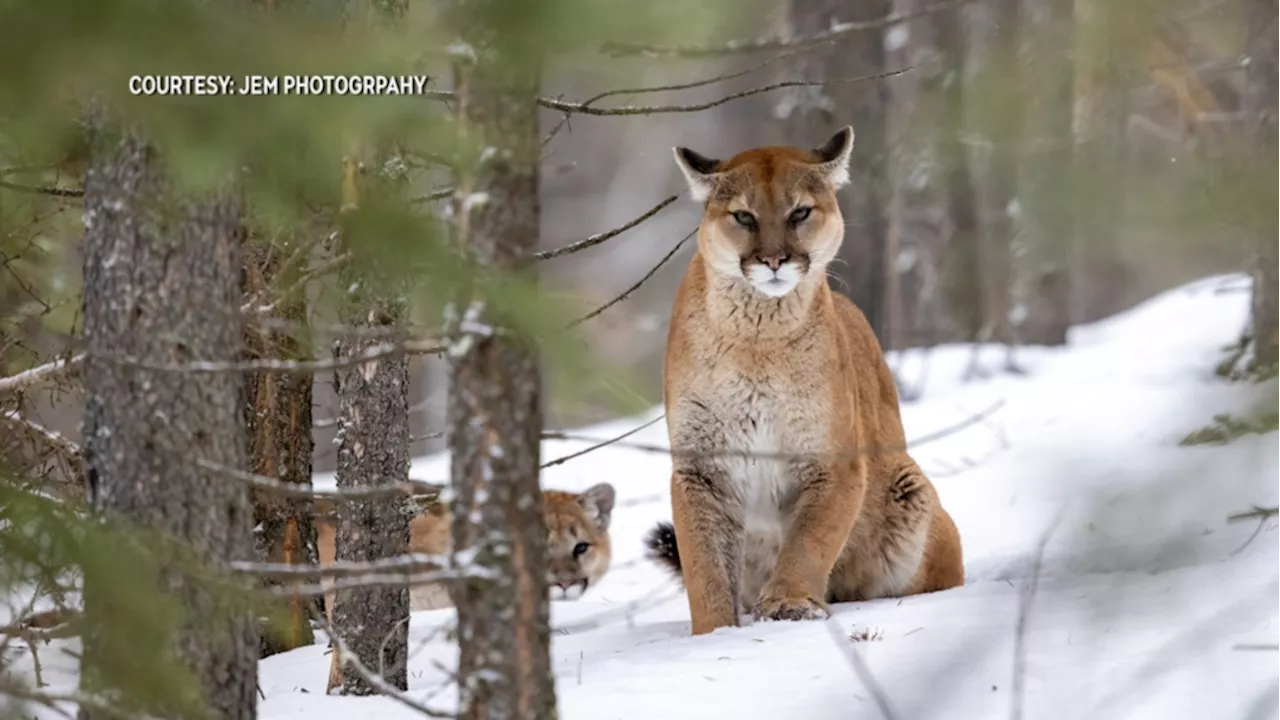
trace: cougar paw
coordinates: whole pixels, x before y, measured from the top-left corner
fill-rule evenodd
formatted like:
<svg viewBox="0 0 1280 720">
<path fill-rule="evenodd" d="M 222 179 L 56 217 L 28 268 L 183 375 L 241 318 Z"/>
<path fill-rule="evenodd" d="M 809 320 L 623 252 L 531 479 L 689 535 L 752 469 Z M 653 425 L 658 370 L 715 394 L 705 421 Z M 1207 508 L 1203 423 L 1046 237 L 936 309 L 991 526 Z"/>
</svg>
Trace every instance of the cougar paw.
<svg viewBox="0 0 1280 720">
<path fill-rule="evenodd" d="M 790 597 L 778 594 L 765 593 L 758 601 L 753 609 L 752 614 L 757 620 L 795 621 L 821 619 L 830 616 L 825 604 L 811 597 Z"/>
<path fill-rule="evenodd" d="M 908 472 L 897 478 L 890 487 L 890 496 L 894 502 L 909 506 L 923 506 L 926 496 L 924 492 L 927 482 L 923 476 L 915 472 Z"/>
</svg>

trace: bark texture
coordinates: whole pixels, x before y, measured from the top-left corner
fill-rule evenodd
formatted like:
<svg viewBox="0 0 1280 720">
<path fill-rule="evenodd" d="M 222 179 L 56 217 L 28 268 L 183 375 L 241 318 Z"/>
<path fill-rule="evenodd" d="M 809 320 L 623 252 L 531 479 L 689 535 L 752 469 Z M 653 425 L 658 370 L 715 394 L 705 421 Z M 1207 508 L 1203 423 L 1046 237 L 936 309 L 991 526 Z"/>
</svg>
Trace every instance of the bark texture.
<svg viewBox="0 0 1280 720">
<path fill-rule="evenodd" d="M 236 310 L 240 302 L 242 220 L 239 201 L 232 193 L 193 202 L 172 197 L 155 158 L 145 143 L 132 136 L 103 151 L 86 178 L 83 306 L 86 359 L 83 371 L 85 393 L 86 491 L 96 511 L 178 537 L 210 562 L 251 560 L 252 511 L 245 486 L 193 464 L 194 457 L 237 468 L 244 467 L 246 445 L 242 407 L 244 379 L 240 373 L 190 373 L 141 369 L 121 356 L 159 365 L 180 365 L 194 360 L 235 361 L 241 357 L 242 331 Z M 256 717 L 258 639 L 251 616 L 239 615 L 215 624 L 209 620 L 226 614 L 215 596 L 175 566 L 164 577 L 164 590 L 181 598 L 190 623 L 176 639 L 180 656 L 200 680 L 213 717 L 237 719 Z M 94 659 L 114 655 L 131 640 L 111 635 L 109 628 L 85 639 L 82 681 L 95 690 L 101 678 Z M 86 613 L 110 612 L 91 584 L 85 592 Z M 81 719 L 98 717 L 82 710 Z"/>
<path fill-rule="evenodd" d="M 247 377 L 245 411 L 248 439 L 249 468 L 252 472 L 296 484 L 310 484 L 313 452 L 312 423 L 312 377 L 306 374 L 259 372 Z M 274 492 L 254 491 L 255 556 L 262 562 L 314 565 L 319 561 L 310 503 L 304 500 L 283 497 Z M 246 244 L 244 283 L 246 297 L 270 299 L 284 285 L 293 285 L 282 277 L 282 263 L 291 250 L 287 244 L 270 246 L 253 237 Z M 314 643 L 308 608 L 309 600 L 299 596 L 288 599 L 284 626 L 262 633 L 262 657 Z M 246 327 L 245 342 L 248 358 L 302 360 L 308 354 L 294 331 L 274 330 L 259 324 Z M 270 317 L 300 324 L 306 321 L 306 306 L 302 298 L 282 298 Z"/>
<path fill-rule="evenodd" d="M 1118 252 L 1123 231 L 1128 149 L 1127 134 L 1130 111 L 1133 48 L 1142 46 L 1135 28 L 1146 25 L 1130 16 L 1142 7 L 1137 3 L 1118 3 L 1107 0 L 1083 0 L 1077 6 L 1081 76 L 1076 83 L 1076 141 L 1074 201 L 1076 221 L 1071 293 L 1072 323 L 1092 322 L 1116 311 L 1126 298 L 1129 272 Z"/>
<path fill-rule="evenodd" d="M 1256 156 L 1264 163 L 1261 171 L 1274 181 L 1276 174 L 1277 142 L 1277 4 L 1270 0 L 1254 0 L 1251 9 L 1249 64 L 1247 68 L 1248 88 L 1246 98 L 1247 114 L 1255 125 Z M 1270 195 L 1270 206 L 1258 230 L 1257 242 L 1258 252 L 1253 274 L 1252 319 L 1254 342 L 1254 364 L 1260 368 L 1274 368 L 1278 359 L 1278 323 L 1280 319 L 1277 309 L 1278 280 L 1277 273 L 1277 233 L 1275 195 L 1273 191 Z"/>
<path fill-rule="evenodd" d="M 448 419 L 452 486 L 455 492 L 453 523 L 455 563 L 473 568 L 468 579 L 450 588 L 458 612 L 460 717 L 472 720 L 545 719 L 556 715 L 554 684 L 549 658 L 549 610 L 546 575 L 546 536 L 539 483 L 541 412 L 541 384 L 535 347 L 511 330 L 485 334 L 463 322 L 450 354 L 450 385 Z M 534 98 L 538 95 L 540 67 L 534 56 L 510 54 L 515 43 L 485 21 L 501 3 L 474 2 L 457 6 L 461 37 L 479 52 L 478 64 L 458 67 L 459 122 L 493 151 L 485 152 L 470 190 L 487 193 L 488 200 L 467 212 L 459 202 L 455 209 L 460 237 L 469 255 L 498 274 L 521 270 L 537 245 L 540 216 L 538 169 L 540 135 Z M 503 319 L 483 313 L 481 298 L 466 298 L 456 307 L 460 317 L 501 325 Z"/>
<path fill-rule="evenodd" d="M 831 271 L 839 277 L 835 289 L 845 292 L 866 315 L 880 343 L 889 349 L 889 286 L 888 211 L 891 194 L 886 137 L 889 93 L 885 80 L 864 81 L 806 88 L 795 105 L 789 131 L 792 143 L 806 147 L 819 144 L 842 126 L 852 125 L 856 137 L 850 165 L 850 183 L 840 192 L 846 225 L 844 243 Z M 884 33 L 876 30 L 847 34 L 836 44 L 808 51 L 800 57 L 805 80 L 824 80 L 859 77 L 885 71 Z M 892 0 L 791 0 L 790 17 L 793 33 L 810 34 L 828 30 L 833 23 L 876 20 L 892 14 Z"/>
<path fill-rule="evenodd" d="M 889 145 L 894 149 L 894 200 L 891 226 L 892 272 L 897 297 L 890 304 L 893 347 L 904 348 L 975 337 L 980 329 L 981 296 L 978 281 L 977 215 L 968 155 L 962 142 L 965 87 L 964 7 L 960 5 L 947 11 L 930 13 L 889 30 L 889 67 L 911 66 L 913 71 L 888 83 L 892 93 Z M 899 12 L 917 11 L 933 5 L 932 0 L 910 0 L 899 5 Z"/>
<path fill-rule="evenodd" d="M 986 174 L 986 221 L 980 244 L 979 261 L 983 300 L 983 339 L 1010 346 L 1015 342 L 1010 299 L 1014 281 L 1012 258 L 1020 201 L 1018 194 L 1018 164 L 1024 104 L 1019 53 L 1020 0 L 997 0 L 994 5 L 993 30 L 982 73 L 985 95 L 980 112 L 982 126 L 990 151 L 990 161 Z"/>
<path fill-rule="evenodd" d="M 341 488 L 368 487 L 407 482 L 410 467 L 408 413 L 408 358 L 402 355 L 379 359 L 334 373 L 339 402 L 337 487 Z M 333 628 L 365 666 L 377 672 L 393 687 L 407 690 L 407 653 L 409 590 L 405 584 L 340 590 L 334 592 Z M 368 562 L 409 553 L 409 517 L 407 504 L 397 495 L 336 504 L 335 560 Z M 406 306 L 400 298 L 371 295 L 355 301 L 344 312 L 343 323 L 358 327 L 389 327 L 403 322 Z M 348 666 L 342 666 L 336 647 L 329 687 L 347 695 L 377 695 L 377 689 Z M 348 337 L 335 342 L 335 356 L 350 358 L 387 339 Z M 360 278 L 345 274 L 344 286 L 363 282 Z"/>
<path fill-rule="evenodd" d="M 1023 301 L 1026 305 L 1026 317 L 1019 330 L 1020 339 L 1028 344 L 1063 345 L 1071 322 L 1069 303 L 1071 279 L 1068 266 L 1075 237 L 1071 207 L 1074 140 L 1072 133 L 1074 94 L 1074 0 L 1029 0 L 1025 16 L 1022 46 L 1028 80 L 1025 84 L 1028 109 L 1022 186 L 1026 248 Z"/>
</svg>

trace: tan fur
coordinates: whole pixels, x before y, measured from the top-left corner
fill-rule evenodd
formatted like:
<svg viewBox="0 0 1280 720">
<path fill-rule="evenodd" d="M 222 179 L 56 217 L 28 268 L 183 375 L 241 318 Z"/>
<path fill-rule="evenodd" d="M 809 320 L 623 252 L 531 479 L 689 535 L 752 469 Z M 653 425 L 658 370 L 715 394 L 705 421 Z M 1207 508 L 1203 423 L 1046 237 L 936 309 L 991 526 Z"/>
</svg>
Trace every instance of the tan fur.
<svg viewBox="0 0 1280 720">
<path fill-rule="evenodd" d="M 606 483 L 595 486 L 580 494 L 553 490 L 543 491 L 543 515 L 548 527 L 549 582 L 552 599 L 575 599 L 606 575 L 611 559 L 611 548 L 608 528 L 614 500 L 614 489 Z M 451 515 L 443 505 L 433 504 L 427 511 L 410 522 L 410 552 L 446 556 L 452 549 Z M 453 606 L 443 582 L 410 587 L 411 611 L 431 610 Z M 316 517 L 317 539 L 320 563 L 325 564 L 335 561 L 335 525 L 332 514 Z M 325 593 L 326 613 L 332 613 L 333 593 Z M 578 543 L 587 543 L 586 551 L 575 557 L 574 550 Z"/>
<path fill-rule="evenodd" d="M 848 127 L 821 148 L 759 147 L 722 162 L 677 148 L 677 159 L 695 195 L 706 200 L 696 251 L 675 299 L 664 366 L 664 393 L 674 464 L 672 491 L 675 534 L 695 635 L 738 624 L 741 610 L 763 619 L 806 619 L 825 615 L 827 603 L 909 595 L 960 586 L 964 578 L 960 537 L 931 484 L 907 452 L 896 391 L 880 346 L 863 315 L 848 299 L 830 290 L 825 271 L 842 243 L 844 223 L 834 192 L 844 181 L 853 132 Z M 755 220 L 744 226 L 732 213 L 749 212 Z"/>
</svg>

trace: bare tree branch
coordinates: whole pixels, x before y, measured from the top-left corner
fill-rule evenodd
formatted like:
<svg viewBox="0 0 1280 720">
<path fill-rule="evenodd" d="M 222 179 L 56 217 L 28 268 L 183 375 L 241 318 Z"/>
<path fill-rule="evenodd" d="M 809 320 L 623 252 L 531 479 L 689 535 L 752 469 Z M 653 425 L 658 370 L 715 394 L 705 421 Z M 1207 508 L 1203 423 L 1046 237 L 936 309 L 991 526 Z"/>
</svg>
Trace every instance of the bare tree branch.
<svg viewBox="0 0 1280 720">
<path fill-rule="evenodd" d="M 868 21 L 835 23 L 827 30 L 809 35 L 789 38 L 775 37 L 735 40 L 713 46 L 651 46 L 628 43 L 606 43 L 601 48 L 602 53 L 616 57 L 632 56 L 702 58 L 785 49 L 806 49 L 830 42 L 855 32 L 882 29 L 889 26 L 959 7 L 972 0 L 946 0 L 909 11 L 894 13 L 882 18 Z"/>
<path fill-rule="evenodd" d="M 1020 720 L 1023 716 L 1023 707 L 1025 692 L 1026 638 L 1030 612 L 1038 587 L 1045 550 L 1049 541 L 1062 519 L 1064 513 L 1059 511 L 1042 536 L 1036 547 L 1029 583 L 1021 598 L 1019 613 L 1016 626 L 1014 651 L 1011 708 L 1011 720 Z"/>
<path fill-rule="evenodd" d="M 357 366 L 377 360 L 404 354 L 441 354 L 448 348 L 433 338 L 414 338 L 396 343 L 386 343 L 373 346 L 353 356 L 328 360 L 295 361 L 272 359 L 262 359 L 234 362 L 195 361 L 178 364 L 162 364 L 130 357 L 105 354 L 96 356 L 105 360 L 160 372 L 216 373 L 225 372 L 278 372 L 309 373 Z"/>
<path fill-rule="evenodd" d="M 618 296 L 592 311 L 568 324 L 565 329 L 571 329 L 600 315 L 614 305 L 626 299 L 657 273 L 657 271 L 673 257 L 686 242 L 696 234 L 696 228 L 685 236 L 647 273 L 634 284 Z"/>
<path fill-rule="evenodd" d="M 598 245 L 631 229 L 652 217 L 660 211 L 677 200 L 683 192 L 668 197 L 639 216 L 616 228 L 589 236 L 583 239 L 562 247 L 552 250 L 536 252 L 534 258 L 541 260 L 549 259 L 576 252 Z"/>
<path fill-rule="evenodd" d="M 21 390 L 42 380 L 59 375 L 79 364 L 85 357 L 83 353 L 67 358 L 62 358 L 40 366 L 26 370 L 5 378 L 0 378 L 0 394 L 10 393 Z"/>
<path fill-rule="evenodd" d="M 196 464 L 205 469 L 216 472 L 258 488 L 274 492 L 287 497 L 339 501 L 352 501 L 392 495 L 417 496 L 435 496 L 441 492 L 444 486 L 413 480 L 403 483 L 373 487 L 349 488 L 330 490 L 319 490 L 310 485 L 304 485 L 289 483 L 273 478 L 248 472 L 200 459 L 196 459 Z"/>
<path fill-rule="evenodd" d="M 892 77 L 908 72 L 912 67 L 908 66 L 899 69 L 857 77 L 810 81 L 806 80 L 781 81 L 758 87 L 729 94 L 713 100 L 684 105 L 624 106 L 608 108 L 599 108 L 583 103 L 577 103 L 546 98 L 539 98 L 538 103 L 541 107 L 567 113 L 598 116 L 628 116 L 699 112 L 740 99 L 784 88 L 820 86 L 861 82 Z"/>
<path fill-rule="evenodd" d="M 602 441 L 580 451 L 575 452 L 547 462 L 542 464 L 540 469 L 544 469 L 562 464 L 568 461 L 623 440 L 628 437 L 645 429 L 665 419 L 665 413 L 656 418 L 614 438 Z"/>
<path fill-rule="evenodd" d="M 54 196 L 60 197 L 79 198 L 84 196 L 84 189 L 72 188 L 63 188 L 51 186 L 28 186 L 1 180 L 0 181 L 0 188 L 4 188 L 21 192 Z"/>
<path fill-rule="evenodd" d="M 316 278 L 337 270 L 346 265 L 351 259 L 351 255 L 346 252 L 318 264 L 307 271 L 294 283 L 278 294 L 277 299 L 267 304 L 255 307 L 255 301 L 246 302 L 241 308 L 242 312 L 248 314 L 266 314 L 272 312 L 282 302 L 290 298 Z"/>
<path fill-rule="evenodd" d="M 798 55 L 799 50 L 783 53 L 743 70 L 721 74 L 711 78 L 706 78 L 692 82 L 657 86 L 608 90 L 591 97 L 581 103 L 582 106 L 592 106 L 601 100 L 611 97 L 626 95 L 634 95 L 693 89 L 741 77 L 750 74 L 781 60 Z M 555 126 L 542 141 L 544 148 L 567 124 L 574 113 L 566 112 Z"/>
<path fill-rule="evenodd" d="M 313 566 L 284 563 L 232 562 L 229 567 L 234 572 L 282 580 L 331 578 L 335 579 L 359 577 L 371 574 L 396 574 L 402 577 L 415 572 L 436 571 L 450 568 L 450 556 L 419 553 L 412 553 L 407 555 L 364 562 L 353 562 L 341 561 Z M 489 577 L 484 568 L 470 568 L 460 573 L 456 570 L 449 570 L 453 577 Z"/>
</svg>

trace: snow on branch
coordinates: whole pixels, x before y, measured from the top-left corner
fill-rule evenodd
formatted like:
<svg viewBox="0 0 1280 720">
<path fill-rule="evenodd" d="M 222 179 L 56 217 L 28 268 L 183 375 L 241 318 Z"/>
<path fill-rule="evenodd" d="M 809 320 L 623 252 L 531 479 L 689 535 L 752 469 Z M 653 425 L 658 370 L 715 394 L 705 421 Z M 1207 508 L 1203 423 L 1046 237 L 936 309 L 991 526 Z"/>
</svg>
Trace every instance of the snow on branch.
<svg viewBox="0 0 1280 720">
<path fill-rule="evenodd" d="M 332 578 L 337 579 L 357 577 L 378 573 L 403 576 L 414 572 L 433 571 L 450 566 L 449 556 L 420 553 L 412 553 L 407 555 L 364 562 L 342 561 L 314 566 L 285 563 L 234 562 L 229 567 L 234 572 L 259 576 L 279 580 Z M 481 567 L 465 571 L 468 577 L 488 577 L 488 571 Z"/>
<path fill-rule="evenodd" d="M 228 372 L 269 372 L 310 373 L 354 367 L 385 358 L 408 354 L 442 354 L 447 348 L 433 338 L 412 338 L 396 343 L 384 343 L 372 346 L 355 355 L 329 360 L 310 360 L 300 361 L 269 359 L 225 362 L 219 361 L 192 361 L 184 363 L 164 364 L 131 357 L 108 354 L 101 354 L 94 356 L 101 359 L 149 370 L 163 372 L 213 373 Z"/>
<path fill-rule="evenodd" d="M 266 476 L 244 471 L 198 458 L 195 463 L 202 468 L 245 483 L 254 487 L 273 492 L 283 496 L 304 499 L 343 501 L 354 501 L 386 496 L 402 495 L 407 496 L 438 495 L 444 486 L 415 480 L 371 487 L 343 488 L 332 490 L 319 490 L 308 484 L 290 483 Z"/>
<path fill-rule="evenodd" d="M 576 252 L 598 245 L 631 229 L 654 216 L 663 209 L 677 200 L 682 193 L 677 193 L 666 198 L 642 214 L 622 225 L 610 230 L 594 234 L 576 242 L 551 250 L 534 253 L 535 258 L 541 260 L 549 259 Z"/>
<path fill-rule="evenodd" d="M 806 49 L 834 41 L 855 32 L 884 29 L 889 26 L 959 7 L 972 0 L 945 0 L 916 9 L 894 13 L 875 20 L 834 23 L 827 30 L 811 34 L 787 38 L 778 36 L 762 38 L 733 40 L 722 44 L 709 46 L 653 46 L 629 43 L 607 43 L 601 47 L 601 53 L 616 57 L 629 56 L 703 58 L 785 49 Z"/>
<path fill-rule="evenodd" d="M 15 392 L 26 388 L 40 381 L 60 375 L 77 365 L 85 358 L 83 353 L 67 358 L 62 358 L 40 366 L 26 370 L 5 378 L 0 378 L 0 394 Z"/>
<path fill-rule="evenodd" d="M 20 192 L 53 196 L 60 197 L 79 198 L 84 196 L 84 190 L 76 188 L 63 188 L 52 186 L 28 186 L 1 180 L 0 181 L 0 187 Z"/>
</svg>

